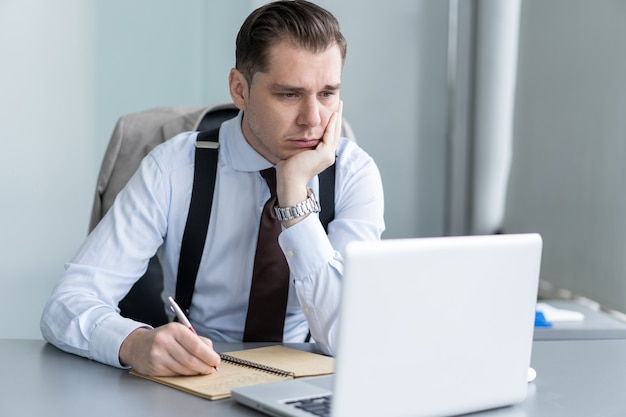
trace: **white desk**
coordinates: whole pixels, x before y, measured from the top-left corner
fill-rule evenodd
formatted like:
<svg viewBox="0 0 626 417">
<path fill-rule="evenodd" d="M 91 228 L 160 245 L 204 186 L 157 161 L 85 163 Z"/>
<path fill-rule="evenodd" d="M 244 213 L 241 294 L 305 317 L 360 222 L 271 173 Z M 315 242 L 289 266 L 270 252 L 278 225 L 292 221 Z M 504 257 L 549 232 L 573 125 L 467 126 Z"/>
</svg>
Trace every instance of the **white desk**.
<svg viewBox="0 0 626 417">
<path fill-rule="evenodd" d="M 41 340 L 22 340 L 0 339 L 0 367 L 2 374 L 0 385 L 0 417 L 62 416 L 67 417 L 101 416 L 112 417 L 123 416 L 144 417 L 194 417 L 207 416 L 228 417 L 263 416 L 229 400 L 210 401 L 146 380 L 132 376 L 126 372 L 60 351 Z M 474 417 L 626 417 L 626 340 L 535 341 L 532 362 L 538 374 L 536 382 L 531 384 L 527 399 L 520 405 L 471 415 Z M 215 343 L 217 349 L 226 351 L 259 346 L 260 344 L 231 344 Z M 307 345 L 289 345 L 295 347 L 310 347 Z"/>
<path fill-rule="evenodd" d="M 576 301 L 546 299 L 541 301 L 557 308 L 569 310 L 578 311 L 584 314 L 584 320 L 580 322 L 569 322 L 553 323 L 552 328 L 543 328 L 539 327 L 535 328 L 534 337 L 535 340 L 575 340 L 598 339 L 626 339 L 626 322 L 597 309 L 592 308 Z"/>
</svg>

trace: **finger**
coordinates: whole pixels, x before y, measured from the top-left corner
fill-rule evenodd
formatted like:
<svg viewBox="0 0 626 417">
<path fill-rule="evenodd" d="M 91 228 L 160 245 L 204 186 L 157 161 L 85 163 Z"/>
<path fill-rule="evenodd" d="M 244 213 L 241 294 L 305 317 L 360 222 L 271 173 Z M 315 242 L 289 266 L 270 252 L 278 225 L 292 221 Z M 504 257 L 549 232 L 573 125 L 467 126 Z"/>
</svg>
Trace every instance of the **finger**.
<svg viewBox="0 0 626 417">
<path fill-rule="evenodd" d="M 153 331 L 149 349 L 144 359 L 150 370 L 148 373 L 154 375 L 166 376 L 171 375 L 190 374 L 191 370 L 183 364 L 182 358 L 189 355 L 186 350 L 179 342 L 179 333 L 184 330 L 183 335 L 190 331 L 176 323 L 169 323 Z"/>
<path fill-rule="evenodd" d="M 180 346 L 173 346 L 169 354 L 163 361 L 162 366 L 167 369 L 171 375 L 188 375 L 209 374 L 215 372 L 215 367 L 207 364 L 184 348 L 180 349 Z"/>
<path fill-rule="evenodd" d="M 339 117 L 339 112 L 334 112 L 331 116 L 328 124 L 325 131 L 323 140 L 320 144 L 322 150 L 326 149 L 334 154 L 336 147 L 338 146 L 341 128 L 341 125 Z"/>
<path fill-rule="evenodd" d="M 187 368 L 186 373 L 191 373 L 208 374 L 213 373 L 220 362 L 220 357 L 213 349 L 212 342 L 208 339 L 196 335 L 189 332 L 189 334 L 183 333 L 179 342 L 184 350 L 180 355 L 175 357 L 183 367 Z"/>
<path fill-rule="evenodd" d="M 194 355 L 203 362 L 203 366 L 208 366 L 211 372 L 216 371 L 221 361 L 220 355 L 214 350 L 212 341 L 207 338 L 199 336 L 198 338 L 200 341 L 200 351 Z"/>
<path fill-rule="evenodd" d="M 168 365 L 175 375 L 207 375 L 216 372 L 217 368 L 209 365 L 200 360 L 188 354 L 185 356 L 179 356 L 173 359 L 175 361 Z"/>
<path fill-rule="evenodd" d="M 203 337 L 200 336 L 201 341 L 206 344 L 209 349 L 209 356 L 211 356 L 211 358 L 208 363 L 213 366 L 217 367 L 221 361 L 221 359 L 220 354 L 215 351 L 213 345 L 212 341 L 210 339 Z"/>
<path fill-rule="evenodd" d="M 205 356 L 214 362 L 216 353 L 212 349 L 212 344 L 208 345 L 186 327 L 178 323 L 169 323 L 157 329 L 154 333 L 152 339 L 150 352 L 145 359 L 150 364 L 151 374 L 166 375 L 183 375 L 206 374 L 214 372 L 214 367 L 206 363 Z"/>
<path fill-rule="evenodd" d="M 338 142 L 340 140 L 341 134 L 343 121 L 342 117 L 343 109 L 343 101 L 341 100 L 340 99 L 338 108 L 337 115 L 338 113 L 335 128 L 335 137 Z"/>
<path fill-rule="evenodd" d="M 330 131 L 332 132 L 331 137 L 329 143 L 334 153 L 340 141 L 342 126 L 342 119 L 343 101 L 340 100 L 337 111 L 333 115 L 333 119 L 331 120 L 332 124 Z"/>
</svg>

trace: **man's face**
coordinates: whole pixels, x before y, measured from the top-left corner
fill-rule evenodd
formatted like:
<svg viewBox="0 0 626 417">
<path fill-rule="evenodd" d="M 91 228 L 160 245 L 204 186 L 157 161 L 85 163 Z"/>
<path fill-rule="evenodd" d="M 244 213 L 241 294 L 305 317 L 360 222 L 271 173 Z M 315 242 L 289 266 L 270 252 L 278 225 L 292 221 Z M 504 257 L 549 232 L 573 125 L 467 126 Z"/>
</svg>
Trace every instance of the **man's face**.
<svg viewBox="0 0 626 417">
<path fill-rule="evenodd" d="M 339 48 L 335 44 L 320 54 L 296 48 L 288 42 L 281 42 L 270 50 L 269 66 L 267 72 L 255 74 L 249 89 L 242 89 L 243 105 L 238 106 L 244 110 L 242 127 L 245 138 L 253 148 L 268 160 L 275 164 L 307 149 L 315 148 L 323 135 L 332 113 L 338 110 L 342 65 L 342 60 Z"/>
</svg>

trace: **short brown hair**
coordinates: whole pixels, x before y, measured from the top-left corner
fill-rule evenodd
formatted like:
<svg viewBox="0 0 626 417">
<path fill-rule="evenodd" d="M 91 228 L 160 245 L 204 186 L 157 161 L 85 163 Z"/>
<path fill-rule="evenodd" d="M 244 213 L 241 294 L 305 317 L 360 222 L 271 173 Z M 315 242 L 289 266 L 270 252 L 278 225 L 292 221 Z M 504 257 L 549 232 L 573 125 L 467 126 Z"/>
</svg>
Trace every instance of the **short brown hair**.
<svg viewBox="0 0 626 417">
<path fill-rule="evenodd" d="M 262 6 L 251 13 L 242 25 L 236 39 L 236 67 L 243 75 L 250 86 L 255 73 L 267 71 L 268 64 L 268 57 L 270 48 L 279 42 L 287 41 L 298 47 L 315 53 L 322 52 L 335 43 L 339 48 L 344 62 L 348 45 L 341 33 L 338 21 L 331 13 L 316 5 L 304 0 L 279 0 Z"/>
</svg>

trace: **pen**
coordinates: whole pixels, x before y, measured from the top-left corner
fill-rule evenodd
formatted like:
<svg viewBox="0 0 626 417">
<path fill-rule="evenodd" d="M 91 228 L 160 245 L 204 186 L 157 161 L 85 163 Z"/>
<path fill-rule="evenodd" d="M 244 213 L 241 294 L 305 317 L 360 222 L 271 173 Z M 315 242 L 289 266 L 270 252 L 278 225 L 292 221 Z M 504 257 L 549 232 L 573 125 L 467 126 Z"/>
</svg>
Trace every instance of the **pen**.
<svg viewBox="0 0 626 417">
<path fill-rule="evenodd" d="M 180 307 L 171 296 L 169 297 L 168 297 L 172 311 L 175 313 L 179 321 L 180 322 L 188 328 L 195 334 L 197 335 L 197 333 L 184 313 Z"/>
<path fill-rule="evenodd" d="M 170 303 L 170 306 L 172 310 L 176 315 L 179 321 L 195 334 L 197 335 L 197 333 L 191 324 L 191 323 L 184 313 L 180 307 L 170 295 L 168 299 Z M 219 371 L 218 367 L 214 366 L 213 368 L 217 371 Z"/>
</svg>

